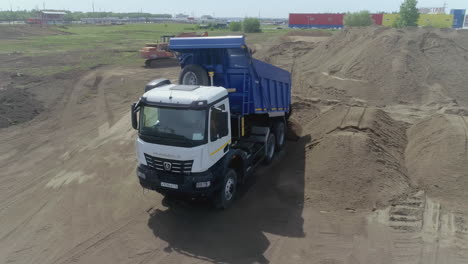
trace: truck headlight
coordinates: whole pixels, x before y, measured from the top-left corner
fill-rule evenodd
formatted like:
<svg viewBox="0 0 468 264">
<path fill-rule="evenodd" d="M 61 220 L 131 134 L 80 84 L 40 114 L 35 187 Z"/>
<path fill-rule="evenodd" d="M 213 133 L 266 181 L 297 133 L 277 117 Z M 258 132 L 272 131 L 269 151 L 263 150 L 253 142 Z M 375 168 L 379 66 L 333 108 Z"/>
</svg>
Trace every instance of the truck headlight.
<svg viewBox="0 0 468 264">
<path fill-rule="evenodd" d="M 210 181 L 205 181 L 207 182 L 197 182 L 196 184 L 196 188 L 206 188 L 210 187 L 211 183 Z"/>
<path fill-rule="evenodd" d="M 139 178 L 146 179 L 146 177 L 144 173 L 138 170 L 137 173 L 137 175 Z"/>
</svg>

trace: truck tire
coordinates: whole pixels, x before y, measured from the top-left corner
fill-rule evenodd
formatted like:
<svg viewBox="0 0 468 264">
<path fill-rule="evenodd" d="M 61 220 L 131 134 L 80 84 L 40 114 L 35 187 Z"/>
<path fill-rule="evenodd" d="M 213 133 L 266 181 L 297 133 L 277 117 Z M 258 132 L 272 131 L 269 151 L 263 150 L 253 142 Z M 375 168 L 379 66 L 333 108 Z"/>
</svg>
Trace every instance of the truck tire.
<svg viewBox="0 0 468 264">
<path fill-rule="evenodd" d="M 228 170 L 224 178 L 222 186 L 220 190 L 216 193 L 215 198 L 215 205 L 217 209 L 226 209 L 230 207 L 234 199 L 236 193 L 237 187 L 237 174 L 235 170 L 233 169 L 228 169 Z"/>
<path fill-rule="evenodd" d="M 184 67 L 181 72 L 179 78 L 179 84 L 188 85 L 196 85 L 209 86 L 209 81 L 207 71 L 200 66 L 198 65 L 192 64 Z"/>
<path fill-rule="evenodd" d="M 270 133 L 270 135 L 268 137 L 266 145 L 266 152 L 265 157 L 263 161 L 263 164 L 266 165 L 270 164 L 272 162 L 275 152 L 276 141 L 275 136 L 273 133 Z"/>
<path fill-rule="evenodd" d="M 287 128 L 285 122 L 283 121 L 279 121 L 274 123 L 274 130 L 276 141 L 276 149 L 275 149 L 277 152 L 283 149 L 284 145 L 285 145 L 286 133 Z"/>
<path fill-rule="evenodd" d="M 289 107 L 289 110 L 286 114 L 286 120 L 290 120 L 289 119 L 293 113 L 293 108 L 291 104 Z"/>
</svg>

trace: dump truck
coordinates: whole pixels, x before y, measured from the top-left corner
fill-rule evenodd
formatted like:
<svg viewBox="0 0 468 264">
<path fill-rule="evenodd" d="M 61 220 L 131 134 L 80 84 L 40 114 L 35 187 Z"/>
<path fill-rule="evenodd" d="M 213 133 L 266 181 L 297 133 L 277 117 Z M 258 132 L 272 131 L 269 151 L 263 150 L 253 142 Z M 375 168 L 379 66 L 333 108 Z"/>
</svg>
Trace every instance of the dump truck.
<svg viewBox="0 0 468 264">
<path fill-rule="evenodd" d="M 271 163 L 274 159 L 275 153 L 282 149 L 285 144 L 288 118 L 291 112 L 291 74 L 287 71 L 253 58 L 243 36 L 229 37 L 171 38 L 170 49 L 177 53 L 181 68 L 178 84 L 173 84 L 167 79 L 153 80 L 146 85 L 145 92 L 138 101 L 131 105 L 131 119 L 133 128 L 137 130 L 136 149 L 138 164 L 136 173 L 142 187 L 159 192 L 164 195 L 179 194 L 194 197 L 202 196 L 210 198 L 218 208 L 228 208 L 233 202 L 238 185 L 246 182 L 258 165 Z"/>
</svg>

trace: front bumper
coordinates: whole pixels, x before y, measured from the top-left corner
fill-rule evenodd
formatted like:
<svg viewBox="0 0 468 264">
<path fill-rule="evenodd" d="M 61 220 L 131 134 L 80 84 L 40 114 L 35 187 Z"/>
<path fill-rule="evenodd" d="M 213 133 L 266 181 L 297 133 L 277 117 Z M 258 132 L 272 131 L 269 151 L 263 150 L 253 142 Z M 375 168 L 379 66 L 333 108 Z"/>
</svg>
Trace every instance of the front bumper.
<svg viewBox="0 0 468 264">
<path fill-rule="evenodd" d="M 177 193 L 195 196 L 207 196 L 218 190 L 220 186 L 216 181 L 216 177 L 209 171 L 201 173 L 197 173 L 188 175 L 169 173 L 158 171 L 144 165 L 139 165 L 137 168 L 137 174 L 140 184 L 143 188 L 153 190 L 162 193 Z M 208 182 L 209 181 L 211 186 L 202 188 L 197 188 L 197 183 L 204 182 Z M 173 185 L 173 184 L 177 185 L 177 189 L 161 186 L 161 183 L 167 183 Z"/>
</svg>

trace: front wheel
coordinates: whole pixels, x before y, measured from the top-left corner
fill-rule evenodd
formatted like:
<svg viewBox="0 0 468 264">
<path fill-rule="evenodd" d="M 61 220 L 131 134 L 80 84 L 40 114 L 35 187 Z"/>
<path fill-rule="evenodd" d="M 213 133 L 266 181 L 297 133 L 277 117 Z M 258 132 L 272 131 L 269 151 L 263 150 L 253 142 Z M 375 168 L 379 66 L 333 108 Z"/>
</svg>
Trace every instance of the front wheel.
<svg viewBox="0 0 468 264">
<path fill-rule="evenodd" d="M 230 207 L 234 199 L 236 193 L 237 185 L 237 174 L 234 169 L 229 169 L 226 174 L 221 188 L 216 195 L 215 200 L 215 204 L 216 208 L 221 209 L 226 209 Z"/>
</svg>

